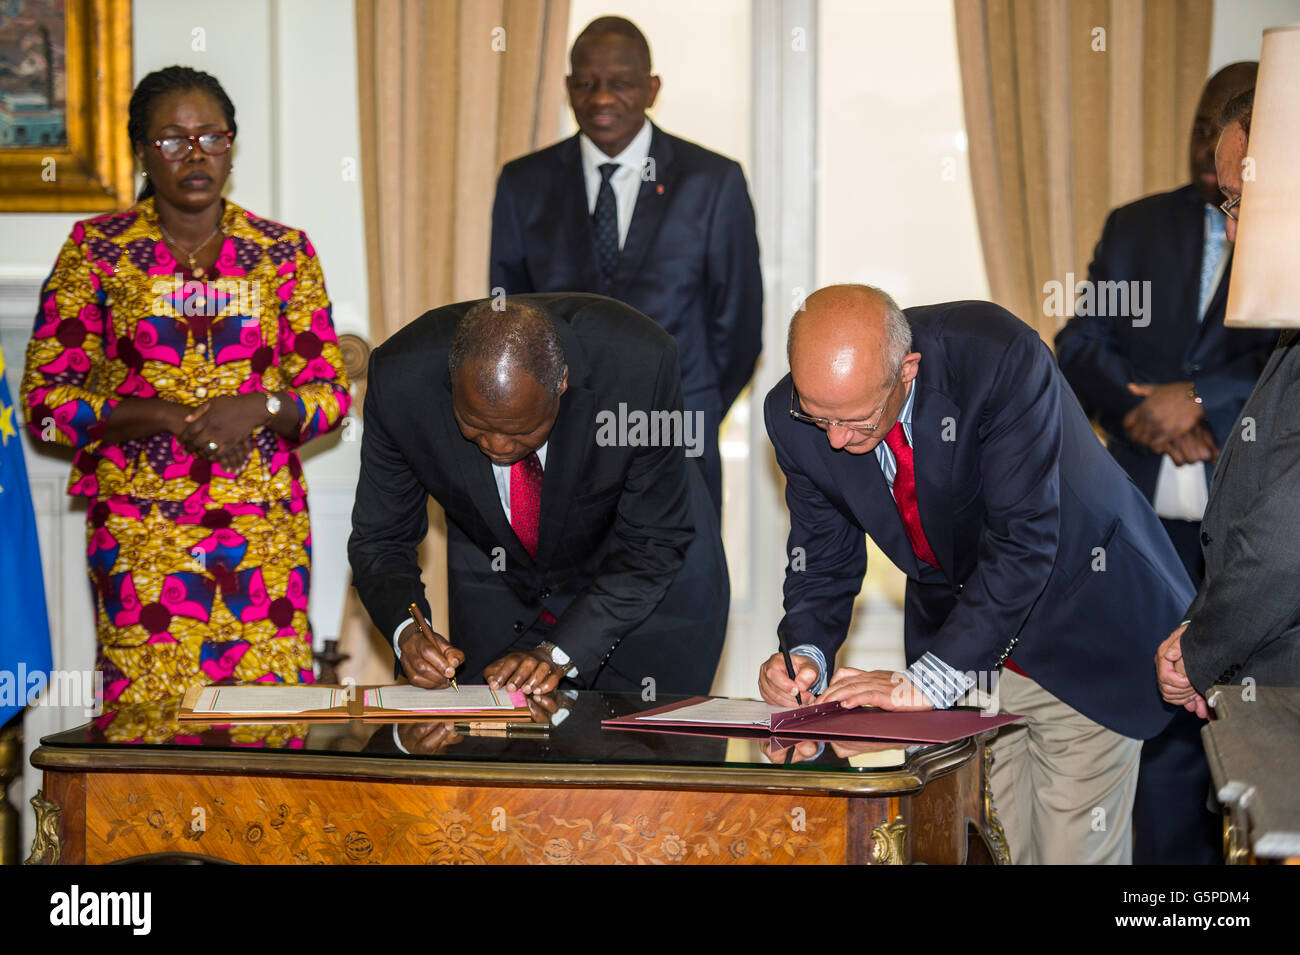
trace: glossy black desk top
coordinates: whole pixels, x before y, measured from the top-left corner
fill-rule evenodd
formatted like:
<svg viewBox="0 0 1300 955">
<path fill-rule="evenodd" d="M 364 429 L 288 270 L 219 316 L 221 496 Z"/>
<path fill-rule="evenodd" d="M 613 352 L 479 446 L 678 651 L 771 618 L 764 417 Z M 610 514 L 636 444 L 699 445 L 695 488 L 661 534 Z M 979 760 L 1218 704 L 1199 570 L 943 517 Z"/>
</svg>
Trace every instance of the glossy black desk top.
<svg viewBox="0 0 1300 955">
<path fill-rule="evenodd" d="M 43 738 L 31 762 L 46 770 L 85 771 L 215 772 L 538 785 L 651 785 L 660 787 L 816 790 L 864 794 L 913 792 L 935 776 L 951 771 L 976 754 L 975 741 L 911 745 L 888 741 L 773 741 L 765 732 L 737 733 L 729 737 L 601 728 L 601 720 L 647 710 L 685 697 L 662 696 L 648 703 L 635 694 L 572 692 L 556 696 L 558 724 L 501 724 L 457 730 L 447 722 L 389 723 L 354 721 L 302 723 L 181 723 L 175 718 L 179 698 L 107 712 L 80 727 Z"/>
</svg>

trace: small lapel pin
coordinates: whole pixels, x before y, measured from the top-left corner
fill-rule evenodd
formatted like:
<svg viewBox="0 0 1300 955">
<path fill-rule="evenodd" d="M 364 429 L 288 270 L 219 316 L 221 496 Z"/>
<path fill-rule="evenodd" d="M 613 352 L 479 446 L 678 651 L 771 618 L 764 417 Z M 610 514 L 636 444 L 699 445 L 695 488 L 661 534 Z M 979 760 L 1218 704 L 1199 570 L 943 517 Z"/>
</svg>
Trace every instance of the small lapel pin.
<svg viewBox="0 0 1300 955">
<path fill-rule="evenodd" d="M 665 191 L 665 188 L 663 184 L 657 184 L 656 191 L 658 195 L 663 195 Z"/>
</svg>

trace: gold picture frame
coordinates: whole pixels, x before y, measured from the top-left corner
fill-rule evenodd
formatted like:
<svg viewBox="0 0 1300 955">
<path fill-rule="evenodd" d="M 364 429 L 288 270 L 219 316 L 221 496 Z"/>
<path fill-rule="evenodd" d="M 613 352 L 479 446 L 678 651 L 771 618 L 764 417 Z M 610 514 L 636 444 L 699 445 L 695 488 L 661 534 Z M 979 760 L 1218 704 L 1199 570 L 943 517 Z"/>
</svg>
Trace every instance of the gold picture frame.
<svg viewBox="0 0 1300 955">
<path fill-rule="evenodd" d="M 7 146 L 0 148 L 0 212 L 98 212 L 124 209 L 133 202 L 132 155 L 126 130 L 128 107 L 132 89 L 131 0 L 65 0 L 66 143 L 61 145 Z"/>
</svg>

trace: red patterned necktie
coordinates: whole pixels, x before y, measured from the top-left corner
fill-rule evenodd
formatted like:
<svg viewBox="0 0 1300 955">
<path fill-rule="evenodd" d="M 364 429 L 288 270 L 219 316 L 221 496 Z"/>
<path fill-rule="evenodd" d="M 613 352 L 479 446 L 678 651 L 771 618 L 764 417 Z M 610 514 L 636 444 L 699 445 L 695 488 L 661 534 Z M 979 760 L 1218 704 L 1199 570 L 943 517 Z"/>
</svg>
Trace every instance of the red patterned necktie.
<svg viewBox="0 0 1300 955">
<path fill-rule="evenodd" d="M 894 455 L 897 467 L 893 488 L 894 497 L 908 537 L 916 557 L 939 569 L 938 561 L 925 536 L 921 523 L 916 495 L 913 452 L 904 434 L 901 422 L 896 422 L 885 438 L 886 445 Z"/>
<path fill-rule="evenodd" d="M 535 559 L 537 555 L 539 542 L 539 525 L 541 492 L 543 477 L 543 468 L 537 453 L 533 452 L 526 458 L 512 465 L 510 477 L 510 520 L 512 528 L 530 556 Z M 554 623 L 556 618 L 547 610 L 543 610 L 541 616 L 543 622 Z"/>
</svg>

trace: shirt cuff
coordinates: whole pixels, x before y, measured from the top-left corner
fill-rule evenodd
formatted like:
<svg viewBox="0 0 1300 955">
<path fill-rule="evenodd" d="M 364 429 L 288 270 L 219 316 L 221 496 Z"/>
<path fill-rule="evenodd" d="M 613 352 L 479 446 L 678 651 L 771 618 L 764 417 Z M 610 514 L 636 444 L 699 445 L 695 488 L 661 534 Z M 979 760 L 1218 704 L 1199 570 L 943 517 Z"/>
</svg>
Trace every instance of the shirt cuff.
<svg viewBox="0 0 1300 955">
<path fill-rule="evenodd" d="M 976 683 L 972 676 L 954 669 L 932 653 L 927 651 L 907 669 L 906 673 L 909 678 L 936 709 L 948 709 L 952 704 Z"/>
<path fill-rule="evenodd" d="M 828 683 L 827 662 L 823 652 L 816 645 L 802 644 L 790 650 L 791 656 L 802 655 L 812 660 L 818 669 L 819 677 L 815 684 L 811 687 L 811 691 L 814 696 L 821 695 L 826 689 Z"/>
<path fill-rule="evenodd" d="M 395 652 L 396 658 L 400 660 L 401 656 L 401 651 L 398 643 L 398 639 L 401 633 L 409 623 L 413 622 L 409 616 L 398 624 L 393 633 L 391 641 Z"/>
</svg>

